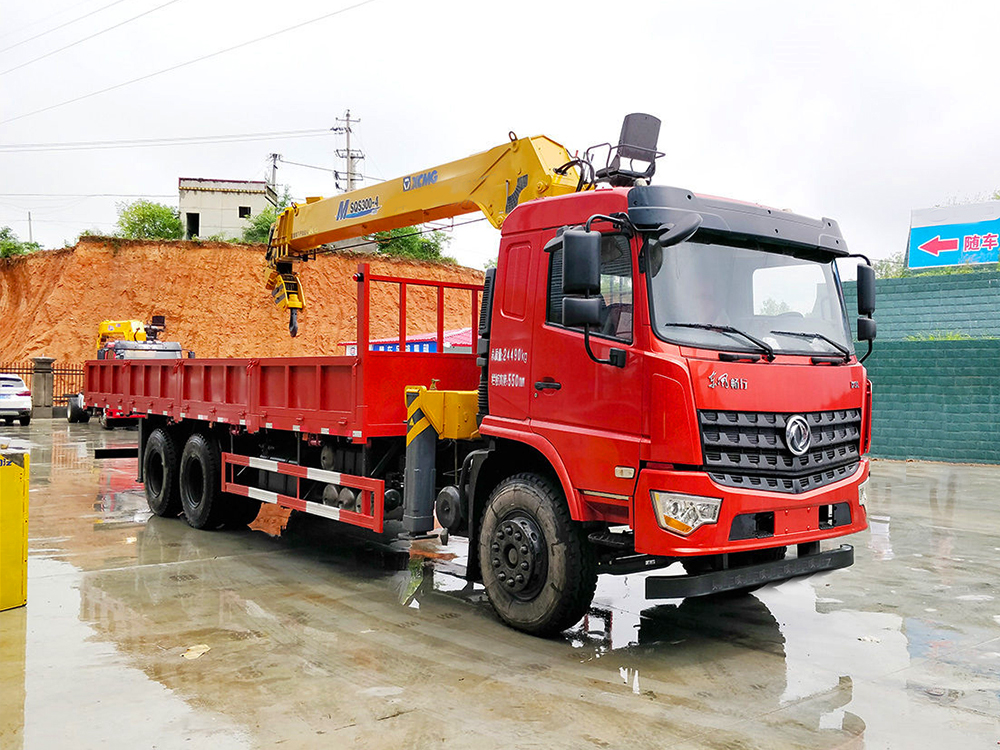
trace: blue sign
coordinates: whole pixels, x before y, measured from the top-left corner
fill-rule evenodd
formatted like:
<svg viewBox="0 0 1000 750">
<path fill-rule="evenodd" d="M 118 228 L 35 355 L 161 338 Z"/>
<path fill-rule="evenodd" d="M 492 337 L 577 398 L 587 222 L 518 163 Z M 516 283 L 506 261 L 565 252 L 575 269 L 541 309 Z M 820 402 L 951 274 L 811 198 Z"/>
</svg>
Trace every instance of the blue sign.
<svg viewBox="0 0 1000 750">
<path fill-rule="evenodd" d="M 1000 218 L 991 220 L 968 223 L 945 224 L 933 226 L 911 227 L 909 241 L 908 266 L 912 269 L 970 264 L 1000 263 Z"/>
<path fill-rule="evenodd" d="M 426 342 L 427 341 L 419 342 L 407 342 L 405 346 L 405 351 L 410 352 L 436 352 L 437 348 L 436 341 Z M 372 351 L 386 351 L 399 352 L 399 345 L 398 343 L 372 343 L 370 347 Z"/>
</svg>

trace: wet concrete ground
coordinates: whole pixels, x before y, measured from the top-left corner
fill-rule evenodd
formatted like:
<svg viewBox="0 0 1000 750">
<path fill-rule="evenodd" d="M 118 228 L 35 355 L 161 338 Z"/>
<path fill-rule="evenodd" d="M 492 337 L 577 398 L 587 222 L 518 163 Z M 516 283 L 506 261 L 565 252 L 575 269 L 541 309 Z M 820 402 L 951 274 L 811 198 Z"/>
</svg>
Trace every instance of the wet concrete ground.
<svg viewBox="0 0 1000 750">
<path fill-rule="evenodd" d="M 853 568 L 771 586 L 741 600 L 645 603 L 641 576 L 602 579 L 591 614 L 561 638 L 540 641 L 499 624 L 481 592 L 457 577 L 461 547 L 425 548 L 427 554 L 458 553 L 459 559 L 426 563 L 420 558 L 293 521 L 279 538 L 260 531 L 198 532 L 179 520 L 150 517 L 132 460 L 93 461 L 94 446 L 135 443 L 137 433 L 40 420 L 29 427 L 0 427 L 0 442 L 31 448 L 32 468 L 28 607 L 0 613 L 0 748 L 352 747 L 547 748 L 995 748 L 1000 740 L 1000 506 L 1000 468 L 888 462 L 876 463 L 870 495 L 871 530 L 851 539 L 858 556 Z M 196 660 L 182 657 L 187 648 L 209 646 Z"/>
</svg>

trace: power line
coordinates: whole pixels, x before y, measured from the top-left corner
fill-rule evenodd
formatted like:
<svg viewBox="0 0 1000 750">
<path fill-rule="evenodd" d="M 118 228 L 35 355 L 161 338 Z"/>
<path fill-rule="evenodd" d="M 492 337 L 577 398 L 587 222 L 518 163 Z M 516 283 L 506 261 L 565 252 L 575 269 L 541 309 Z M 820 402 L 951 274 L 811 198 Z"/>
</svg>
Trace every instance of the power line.
<svg viewBox="0 0 1000 750">
<path fill-rule="evenodd" d="M 199 136 L 147 139 L 127 139 L 103 141 L 57 142 L 46 143 L 0 144 L 0 153 L 50 151 L 88 150 L 147 147 L 253 141 L 274 138 L 291 138 L 312 137 L 329 133 L 329 129 L 314 129 L 266 132 L 258 133 Z"/>
<path fill-rule="evenodd" d="M 0 39 L 5 39 L 16 35 L 24 30 L 38 25 L 56 17 L 64 14 L 80 6 L 89 4 L 92 0 L 83 0 L 67 8 L 55 12 L 34 21 L 29 22 L 19 27 L 0 35 Z"/>
<path fill-rule="evenodd" d="M 398 239 L 426 234 L 438 231 L 449 231 L 455 228 L 480 222 L 486 221 L 486 217 L 481 217 L 451 224 L 453 225 L 444 229 L 436 227 L 415 231 L 393 237 L 392 239 Z M 315 255 L 320 255 L 367 246 L 377 242 L 377 240 L 369 239 L 351 245 L 345 246 L 319 251 Z"/>
<path fill-rule="evenodd" d="M 21 64 L 0 72 L 0 76 L 17 70 L 27 66 L 33 63 L 51 56 L 89 40 L 125 25 L 140 18 L 177 2 L 179 0 L 169 0 L 168 2 L 139 14 L 133 17 L 64 46 L 55 50 L 46 53 Z"/>
<path fill-rule="evenodd" d="M 331 173 L 338 174 L 338 170 L 334 168 L 308 164 L 291 161 L 279 156 L 279 161 L 282 163 Z M 362 174 L 355 172 L 354 175 L 363 179 L 379 182 L 385 181 L 384 178 Z"/>
<path fill-rule="evenodd" d="M 10 50 L 60 29 L 98 13 L 108 8 L 126 1 L 127 0 L 116 0 L 109 4 L 88 13 L 84 15 L 47 30 L 27 39 L 23 40 L 3 49 L 0 49 L 0 53 Z"/>
<path fill-rule="evenodd" d="M 139 82 L 242 48 L 347 12 L 374 2 L 377 0 L 362 0 L 362 1 L 338 10 L 323 15 L 285 28 L 251 40 L 148 74 L 42 108 L 0 121 L 0 126 L 31 116 L 51 110 Z"/>
<path fill-rule="evenodd" d="M 115 226 L 116 222 L 89 220 L 63 220 L 41 219 L 36 218 L 31 221 L 36 224 L 49 224 L 77 226 L 82 225 L 94 225 Z M 25 224 L 28 223 L 28 219 L 22 219 L 17 218 L 13 219 L 2 221 L 2 225 L 7 225 L 15 223 Z"/>
<path fill-rule="evenodd" d="M 102 193 L 80 194 L 58 193 L 0 193 L 0 197 L 31 198 L 90 198 L 103 197 L 126 198 L 164 198 L 177 197 L 177 193 L 167 194 L 116 194 Z"/>
</svg>

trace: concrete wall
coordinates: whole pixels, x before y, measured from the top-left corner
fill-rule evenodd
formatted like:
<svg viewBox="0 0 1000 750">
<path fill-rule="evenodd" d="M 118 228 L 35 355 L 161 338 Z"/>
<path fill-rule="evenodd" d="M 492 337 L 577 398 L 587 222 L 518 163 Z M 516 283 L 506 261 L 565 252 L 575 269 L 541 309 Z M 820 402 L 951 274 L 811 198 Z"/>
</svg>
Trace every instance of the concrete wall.
<svg viewBox="0 0 1000 750">
<path fill-rule="evenodd" d="M 874 388 L 872 454 L 877 457 L 976 463 L 1000 463 L 1000 272 L 977 273 L 878 280 L 877 287 L 877 308 L 875 316 L 879 330 L 872 355 L 865 363 Z M 856 317 L 856 293 L 854 283 L 843 285 L 853 329 Z M 974 337 L 960 340 L 913 340 L 955 334 Z M 859 353 L 864 353 L 868 345 L 856 344 Z"/>
<path fill-rule="evenodd" d="M 199 225 L 197 236 L 202 238 L 218 235 L 239 240 L 249 223 L 238 215 L 240 207 L 249 207 L 251 216 L 255 216 L 272 205 L 266 198 L 264 183 L 245 183 L 216 180 L 182 179 L 179 186 L 179 212 L 186 239 L 192 239 L 188 232 L 188 214 L 199 214 Z"/>
</svg>

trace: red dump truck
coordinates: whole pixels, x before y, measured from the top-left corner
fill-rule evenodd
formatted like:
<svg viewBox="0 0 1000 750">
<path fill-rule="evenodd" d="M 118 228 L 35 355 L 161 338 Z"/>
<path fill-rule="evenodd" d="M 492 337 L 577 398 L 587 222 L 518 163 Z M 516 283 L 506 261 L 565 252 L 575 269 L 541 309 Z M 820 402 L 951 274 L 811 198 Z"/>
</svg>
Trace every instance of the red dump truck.
<svg viewBox="0 0 1000 750">
<path fill-rule="evenodd" d="M 482 286 L 378 275 L 364 262 L 357 269 L 357 350 L 353 356 L 228 359 L 106 360 L 86 363 L 86 404 L 145 413 L 140 423 L 140 473 L 152 511 L 206 529 L 250 522 L 265 502 L 383 533 L 388 518 L 401 516 L 404 535 L 418 539 L 443 528 L 470 539 L 467 576 L 481 583 L 501 620 L 539 636 L 565 630 L 587 612 L 599 574 L 644 573 L 647 598 L 658 599 L 746 591 L 771 581 L 852 564 L 852 547 L 820 544 L 865 529 L 872 389 L 853 346 L 837 263 L 850 256 L 836 222 L 649 184 L 656 152 L 628 123 L 602 169 L 594 169 L 590 153 L 574 159 L 547 139 L 513 139 L 503 154 L 476 155 L 474 185 L 500 186 L 495 196 L 454 188 L 470 169 L 467 159 L 337 198 L 337 211 L 313 200 L 279 220 L 269 251 L 275 300 L 284 294 L 295 313 L 305 299 L 289 260 L 308 255 L 301 237 L 358 236 L 398 220 L 428 219 L 480 208 L 502 225 L 498 262 Z M 370 328 L 372 289 L 390 285 L 400 308 L 398 351 L 374 350 Z M 438 305 L 433 351 L 407 350 L 406 297 L 419 291 Z M 446 295 L 466 298 L 474 351 L 459 354 L 444 347 Z M 874 339 L 874 274 L 865 262 L 858 263 L 859 340 Z M 509 157 L 511 150 L 535 152 L 528 168 Z M 683 575 L 649 573 L 679 560 Z M 427 191 L 415 211 L 411 193 Z"/>
</svg>

